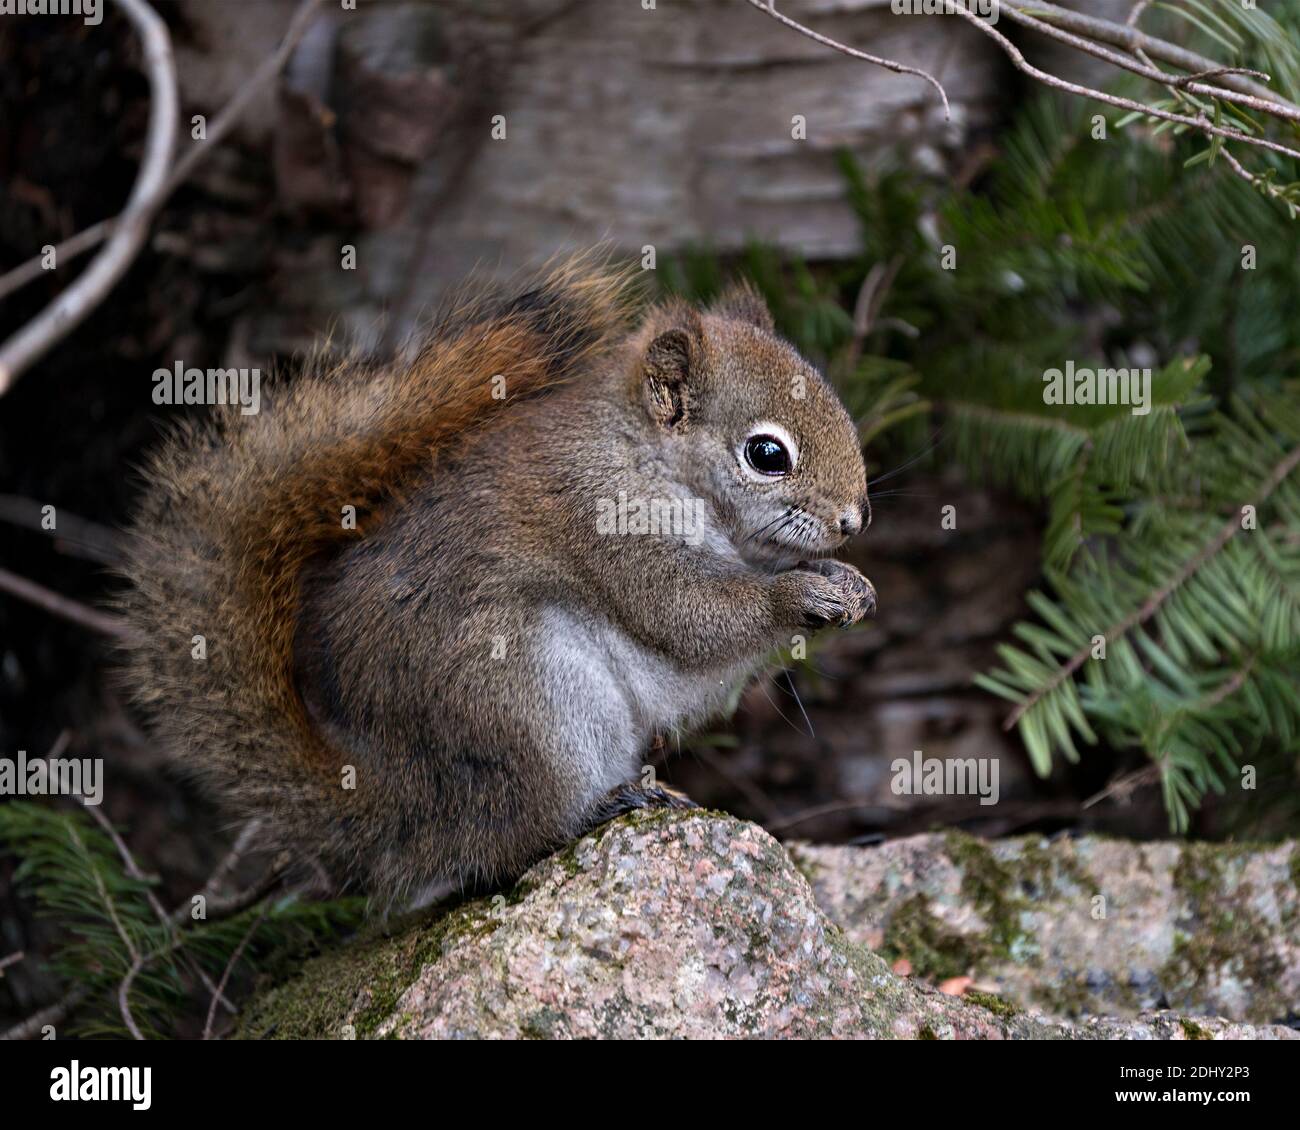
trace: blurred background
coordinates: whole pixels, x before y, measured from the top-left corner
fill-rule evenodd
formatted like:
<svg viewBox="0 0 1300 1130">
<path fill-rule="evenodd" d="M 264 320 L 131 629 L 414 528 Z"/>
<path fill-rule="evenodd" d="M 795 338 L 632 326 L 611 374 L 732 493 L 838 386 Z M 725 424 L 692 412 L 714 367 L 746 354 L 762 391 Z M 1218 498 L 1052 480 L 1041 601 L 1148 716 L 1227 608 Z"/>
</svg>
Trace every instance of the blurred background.
<svg viewBox="0 0 1300 1130">
<path fill-rule="evenodd" d="M 791 0 L 780 8 L 840 42 L 929 70 L 948 90 L 950 117 L 925 81 L 874 67 L 810 41 L 741 0 L 499 0 L 340 4 L 324 2 L 278 80 L 259 85 L 252 107 L 166 202 L 137 261 L 100 307 L 0 399 L 0 567 L 93 609 L 114 592 L 115 531 L 130 515 L 138 465 L 178 410 L 152 404 L 156 367 L 256 366 L 292 377 L 296 357 L 328 335 L 392 357 L 438 299 L 472 272 L 506 277 L 564 250 L 606 241 L 618 255 L 654 265 L 651 288 L 706 298 L 742 274 L 766 293 L 782 330 L 834 378 L 861 424 L 876 518 L 850 554 L 881 593 L 876 622 L 822 641 L 740 695 L 734 717 L 655 755 L 661 775 L 702 803 L 761 822 L 781 838 L 860 843 L 944 827 L 985 835 L 1095 830 L 1131 837 L 1271 838 L 1297 830 L 1300 491 L 1270 474 L 1300 439 L 1300 236 L 1292 213 L 1294 162 L 1264 152 L 1242 178 L 1206 138 L 1098 103 L 1051 93 L 1016 70 L 992 38 L 956 18 L 896 15 L 883 0 Z M 137 173 L 150 103 L 136 36 L 111 3 L 98 27 L 70 18 L 0 17 L 0 271 L 120 211 Z M 103 756 L 113 783 L 104 805 L 172 900 L 204 881 L 230 832 L 129 716 L 104 633 L 8 593 L 0 595 L 0 754 Z M 197 114 L 210 123 L 278 49 L 297 0 L 159 1 L 176 48 L 185 154 Z M 1238 65 L 1267 66 L 1280 93 L 1299 98 L 1300 5 L 1181 0 L 1141 15 L 1146 30 Z M 1041 374 L 1068 361 L 1152 369 L 1153 412 L 1045 406 Z M 999 759 L 1001 798 L 895 796 L 889 763 L 912 754 Z M 1116 68 L 1003 20 L 998 25 L 1039 67 L 1083 84 L 1133 92 Z M 61 266 L 2 298 L 0 338 L 26 324 L 76 273 Z M 6 889 L 18 858 L 0 860 L 0 951 L 39 946 L 43 929 Z M 0 983 L 0 1011 L 20 1017 L 51 990 L 31 961 Z M 1259 529 L 1213 544 L 1239 505 L 1258 502 Z M 1075 9 L 1125 25 L 1132 4 L 1078 0 Z M 1067 665 L 1100 632 L 1110 648 L 1105 664 Z M 45 505 L 58 507 L 58 532 L 40 529 Z M 1241 788 L 1241 766 L 1257 770 L 1256 788 Z"/>
</svg>

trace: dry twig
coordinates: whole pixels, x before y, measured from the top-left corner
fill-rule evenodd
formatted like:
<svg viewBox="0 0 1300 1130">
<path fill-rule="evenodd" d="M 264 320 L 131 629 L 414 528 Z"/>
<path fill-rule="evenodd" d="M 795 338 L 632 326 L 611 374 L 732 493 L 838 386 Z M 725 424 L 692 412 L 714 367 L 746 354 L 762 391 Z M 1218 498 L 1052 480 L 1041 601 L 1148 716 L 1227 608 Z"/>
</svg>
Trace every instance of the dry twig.
<svg viewBox="0 0 1300 1130">
<path fill-rule="evenodd" d="M 777 11 L 774 0 L 747 0 L 751 5 L 785 25 L 814 41 L 847 55 L 882 67 L 895 73 L 911 75 L 923 79 L 937 91 L 942 101 L 946 118 L 951 118 L 949 101 L 945 90 L 939 80 L 926 71 L 858 50 L 823 35 Z"/>
<path fill-rule="evenodd" d="M 274 79 L 284 67 L 316 15 L 324 0 L 303 0 L 275 53 L 264 62 L 212 121 L 203 144 L 197 144 L 184 154 L 156 188 L 156 199 L 151 199 L 152 208 L 144 218 L 140 238 L 142 244 L 149 222 L 163 202 L 187 179 L 194 169 L 232 130 L 264 85 Z M 55 247 L 56 262 L 65 262 L 94 248 L 106 239 L 116 240 L 121 230 L 136 225 L 130 200 L 126 210 L 117 217 L 102 221 L 78 233 Z M 0 299 L 42 274 L 42 257 L 37 256 L 0 277 Z M 42 353 L 73 328 L 106 294 L 120 274 L 113 277 L 73 321 L 52 327 L 57 333 L 41 348 Z M 5 359 L 11 345 L 19 339 L 17 334 L 0 353 L 0 396 L 24 366 L 10 366 L 6 376 Z M 53 311 L 73 292 L 71 286 L 49 310 Z M 141 5 L 143 0 L 115 0 L 124 5 Z M 174 121 L 166 135 L 170 140 L 175 134 Z M 139 250 L 137 243 L 126 262 L 126 266 Z M 101 260 L 97 260 L 87 271 L 87 276 Z M 150 141 L 155 137 L 151 118 Z M 138 191 L 133 191 L 131 200 L 136 201 Z M 174 74 L 172 96 L 175 102 Z M 34 322 L 23 333 L 31 332 Z"/>
<path fill-rule="evenodd" d="M 88 993 L 82 986 L 76 986 L 57 1001 L 33 1014 L 23 1021 L 0 1034 L 0 1041 L 32 1039 L 41 1034 L 46 1026 L 55 1028 L 84 1002 Z"/>
<path fill-rule="evenodd" d="M 958 5 L 953 12 L 975 26 L 984 34 L 994 39 L 1018 70 L 1049 87 L 1163 120 L 1192 127 L 1211 135 L 1234 140 L 1299 159 L 1300 152 L 1264 137 L 1251 135 L 1236 129 L 1209 124 L 1203 119 L 1166 110 L 1125 97 L 1114 95 L 1065 80 L 1045 72 L 1029 63 L 1021 51 L 1005 36 L 990 24 Z"/>
<path fill-rule="evenodd" d="M 124 639 L 129 638 L 129 629 L 120 617 L 106 614 L 56 593 L 36 583 L 0 568 L 0 589 L 56 615 L 112 638 Z"/>
<path fill-rule="evenodd" d="M 1079 13 L 1042 0 L 1001 0 L 999 8 L 1012 21 L 1096 58 L 1170 88 L 1232 102 L 1277 120 L 1300 122 L 1300 107 L 1256 80 L 1268 80 L 1270 76 L 1248 68 L 1226 66 L 1197 53 L 1142 32 L 1135 26 L 1146 2 L 1138 2 L 1125 25 Z M 1016 69 L 1048 87 L 1194 129 L 1209 136 L 1235 141 L 1300 160 L 1300 151 L 1265 137 L 1211 122 L 1202 114 L 1191 116 L 1074 83 L 1048 73 L 1028 62 L 1017 46 L 990 23 L 967 6 L 967 0 L 948 0 L 945 10 L 972 24 L 996 43 Z M 753 6 L 818 43 L 899 73 L 912 74 L 927 80 L 940 92 L 947 114 L 948 100 L 939 81 L 924 71 L 857 50 L 809 28 L 775 10 L 774 0 L 747 0 Z M 1154 64 L 1153 59 L 1189 72 L 1182 75 L 1168 74 Z M 1232 159 L 1233 172 L 1257 183 L 1257 179 Z"/>
<path fill-rule="evenodd" d="M 48 535 L 56 539 L 56 547 L 71 551 L 75 556 L 107 565 L 117 564 L 121 559 L 118 537 L 112 530 L 58 508 L 56 529 L 45 529 L 44 524 L 43 504 L 31 499 L 9 494 L 0 494 L 0 520 Z"/>
<path fill-rule="evenodd" d="M 224 1000 L 224 993 L 230 977 L 250 942 L 269 912 L 269 904 L 264 904 L 256 917 L 245 932 L 226 965 L 219 982 L 213 989 L 211 1000 L 203 1032 L 203 1039 L 208 1040 L 212 1038 L 215 1019 L 218 1003 Z"/>
<path fill-rule="evenodd" d="M 72 330 L 96 307 L 126 272 L 146 239 L 151 220 L 165 198 L 167 174 L 177 130 L 179 102 L 170 36 L 165 23 L 144 0 L 115 0 L 141 39 L 151 93 L 149 121 L 143 159 L 125 210 L 115 223 L 106 246 L 80 277 L 44 310 L 0 347 L 0 396 L 18 376 Z"/>
</svg>

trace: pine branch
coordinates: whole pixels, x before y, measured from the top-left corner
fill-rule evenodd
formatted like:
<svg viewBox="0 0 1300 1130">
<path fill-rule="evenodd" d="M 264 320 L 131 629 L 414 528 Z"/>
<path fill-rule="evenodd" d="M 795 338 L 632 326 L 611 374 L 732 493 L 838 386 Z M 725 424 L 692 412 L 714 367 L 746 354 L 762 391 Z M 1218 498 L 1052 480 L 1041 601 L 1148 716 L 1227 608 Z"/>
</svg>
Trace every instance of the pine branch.
<svg viewBox="0 0 1300 1130">
<path fill-rule="evenodd" d="M 186 999 L 185 975 L 190 974 L 206 988 L 209 1003 L 230 1005 L 224 993 L 236 963 L 256 947 L 286 947 L 357 920 L 358 900 L 312 903 L 293 894 L 274 896 L 286 862 L 278 858 L 253 886 L 226 896 L 221 893 L 237 861 L 252 841 L 256 829 L 247 830 L 205 884 L 206 920 L 193 922 L 188 900 L 168 914 L 154 896 L 152 886 L 119 833 L 99 814 L 87 808 L 68 813 L 23 801 L 0 807 L 0 843 L 21 859 L 14 878 L 19 889 L 35 897 L 38 913 L 61 923 L 61 941 L 50 963 L 72 987 L 61 999 L 4 1034 L 6 1038 L 29 1038 L 87 1005 L 113 999 L 116 1021 L 96 1012 L 82 1027 L 83 1032 L 116 1035 L 123 1029 L 138 1040 L 147 1036 Z M 223 984 L 213 982 L 213 973 L 224 973 Z"/>
<path fill-rule="evenodd" d="M 1136 627 L 1151 619 L 1174 593 L 1218 554 L 1242 528 L 1240 510 L 1224 522 L 1213 536 L 1195 555 L 1161 586 L 1151 593 L 1137 609 L 1110 625 L 1100 633 L 1108 642 L 1123 638 Z M 1076 650 L 1042 686 L 1026 697 L 1005 719 L 1003 729 L 1009 730 L 1018 724 L 1030 710 L 1074 675 L 1090 657 L 1093 648 L 1090 643 Z M 1257 510 L 1284 479 L 1300 465 L 1300 443 L 1275 465 L 1257 491 L 1255 505 Z"/>
</svg>

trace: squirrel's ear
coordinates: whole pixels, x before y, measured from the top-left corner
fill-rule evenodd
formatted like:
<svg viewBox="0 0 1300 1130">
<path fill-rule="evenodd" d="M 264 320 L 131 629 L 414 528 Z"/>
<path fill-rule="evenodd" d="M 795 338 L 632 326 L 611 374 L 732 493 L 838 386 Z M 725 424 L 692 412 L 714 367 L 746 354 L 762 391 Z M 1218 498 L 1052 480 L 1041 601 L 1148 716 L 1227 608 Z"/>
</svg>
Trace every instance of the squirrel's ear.
<svg viewBox="0 0 1300 1130">
<path fill-rule="evenodd" d="M 646 348 L 642 364 L 646 402 L 651 417 L 663 428 L 674 428 L 685 421 L 689 414 L 689 389 L 697 379 L 701 355 L 701 328 L 697 317 L 692 314 L 685 323 L 676 325 L 657 334 Z"/>
<path fill-rule="evenodd" d="M 747 280 L 730 285 L 709 307 L 710 313 L 718 316 L 746 322 L 768 333 L 774 333 L 775 327 L 771 313 L 764 299 Z"/>
</svg>

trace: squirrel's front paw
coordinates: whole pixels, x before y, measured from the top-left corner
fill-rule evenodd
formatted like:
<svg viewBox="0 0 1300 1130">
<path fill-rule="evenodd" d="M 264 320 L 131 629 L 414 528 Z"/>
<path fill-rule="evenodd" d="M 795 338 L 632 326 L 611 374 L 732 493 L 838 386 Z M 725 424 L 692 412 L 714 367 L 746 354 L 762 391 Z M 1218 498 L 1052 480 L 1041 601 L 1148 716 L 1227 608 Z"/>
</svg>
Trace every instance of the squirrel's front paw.
<svg viewBox="0 0 1300 1130">
<path fill-rule="evenodd" d="M 782 580 L 790 578 L 790 584 L 796 588 L 796 619 L 800 626 L 815 629 L 831 624 L 841 627 L 848 627 L 875 613 L 877 600 L 876 591 L 870 581 L 855 567 L 836 560 L 826 559 L 800 565 L 797 569 L 783 575 Z"/>
</svg>

